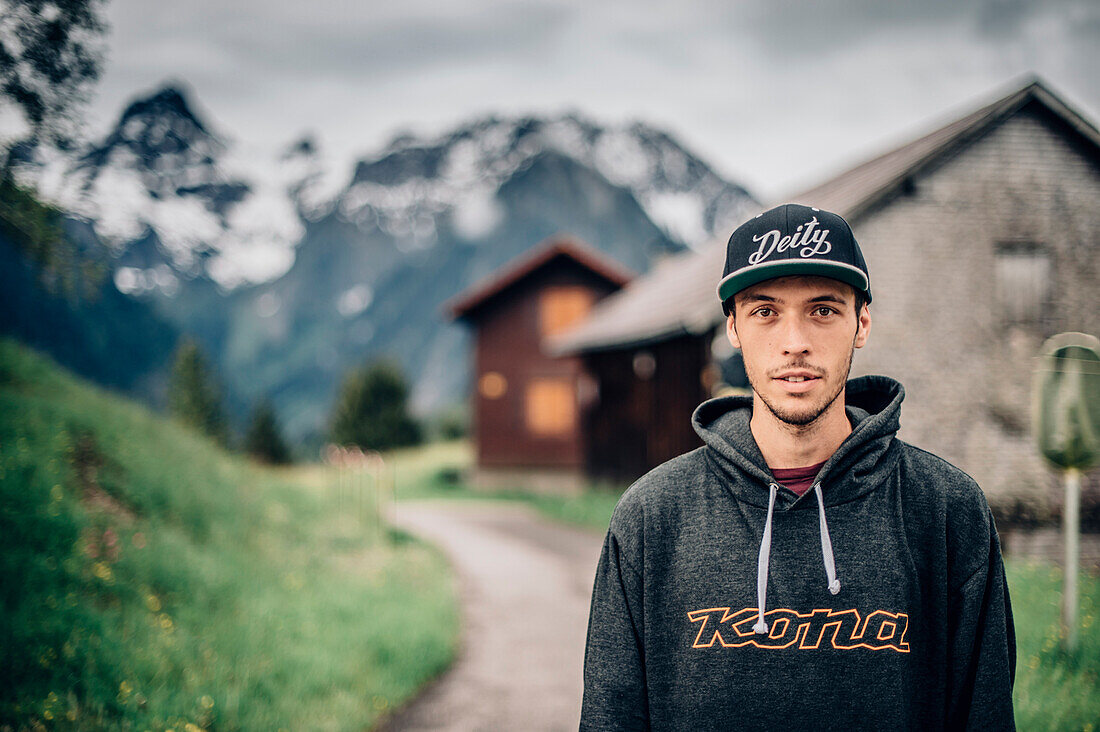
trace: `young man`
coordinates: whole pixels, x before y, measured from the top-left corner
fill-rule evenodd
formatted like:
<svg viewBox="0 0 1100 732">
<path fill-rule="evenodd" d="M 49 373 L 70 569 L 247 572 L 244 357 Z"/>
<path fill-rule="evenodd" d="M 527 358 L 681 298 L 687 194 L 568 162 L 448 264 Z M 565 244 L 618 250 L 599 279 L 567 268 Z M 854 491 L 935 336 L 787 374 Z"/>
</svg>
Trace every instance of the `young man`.
<svg viewBox="0 0 1100 732">
<path fill-rule="evenodd" d="M 705 446 L 653 469 L 626 492 L 615 510 L 597 570 L 588 631 L 581 729 L 893 730 L 1014 729 L 1011 695 L 1015 663 L 1014 634 L 998 539 L 985 497 L 972 479 L 945 461 L 896 439 L 903 388 L 882 375 L 847 380 L 853 354 L 869 338 L 871 294 L 866 264 L 848 224 L 838 215 L 802 206 L 784 205 L 755 217 L 732 233 L 718 295 L 728 316 L 727 336 L 742 351 L 753 397 L 723 397 L 702 403 L 691 419 Z"/>
</svg>

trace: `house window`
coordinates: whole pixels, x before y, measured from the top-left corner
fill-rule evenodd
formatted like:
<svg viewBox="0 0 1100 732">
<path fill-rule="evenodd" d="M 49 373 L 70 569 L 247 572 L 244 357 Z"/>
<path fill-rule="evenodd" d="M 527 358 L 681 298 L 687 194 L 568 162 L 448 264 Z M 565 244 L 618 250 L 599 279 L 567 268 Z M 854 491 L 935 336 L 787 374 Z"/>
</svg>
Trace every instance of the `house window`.
<svg viewBox="0 0 1100 732">
<path fill-rule="evenodd" d="M 655 357 L 650 351 L 639 351 L 634 354 L 632 361 L 632 369 L 635 376 L 641 380 L 647 380 L 652 379 L 656 371 L 657 363 Z"/>
<path fill-rule="evenodd" d="M 567 435 L 574 429 L 575 413 L 575 392 L 572 380 L 556 378 L 534 378 L 527 384 L 525 404 L 527 429 L 533 434 L 543 436 L 560 436 Z"/>
<path fill-rule="evenodd" d="M 1004 323 L 1008 324 L 1039 325 L 1050 303 L 1051 291 L 1051 263 L 1049 253 L 1042 245 L 1029 242 L 1011 242 L 998 245 L 995 252 L 994 286 L 996 303 Z"/>
<path fill-rule="evenodd" d="M 539 304 L 539 317 L 540 331 L 543 336 L 552 336 L 566 330 L 584 318 L 590 310 L 593 303 L 593 293 L 583 287 L 569 286 L 547 287 L 540 295 Z"/>
</svg>

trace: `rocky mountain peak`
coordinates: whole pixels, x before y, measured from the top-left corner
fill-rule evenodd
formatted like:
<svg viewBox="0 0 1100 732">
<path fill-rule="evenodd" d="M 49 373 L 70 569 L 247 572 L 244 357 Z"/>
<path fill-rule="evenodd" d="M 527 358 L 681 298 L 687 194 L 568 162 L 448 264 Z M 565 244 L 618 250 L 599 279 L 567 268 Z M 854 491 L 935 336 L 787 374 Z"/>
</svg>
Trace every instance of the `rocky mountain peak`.
<svg viewBox="0 0 1100 732">
<path fill-rule="evenodd" d="M 198 114 L 190 93 L 177 84 L 166 84 L 129 102 L 109 134 L 76 150 L 39 149 L 18 174 L 34 183 L 42 194 L 75 215 L 90 222 L 96 234 L 114 250 L 121 263 L 136 259 L 125 254 L 136 245 L 144 246 L 146 255 L 158 252 L 164 265 L 157 270 L 185 276 L 206 275 L 228 289 L 246 281 L 270 279 L 286 269 L 293 257 L 293 248 L 304 232 L 294 192 L 305 186 L 304 179 L 316 174 L 315 165 L 285 164 L 267 154 L 218 136 L 211 125 Z M 137 292 L 154 287 L 125 287 L 124 283 L 134 281 L 169 282 L 168 275 L 150 279 L 137 271 L 115 278 L 122 290 Z M 159 290 L 175 291 L 174 285 Z"/>
<path fill-rule="evenodd" d="M 190 123 L 205 133 L 206 127 L 201 120 L 192 110 L 192 105 L 188 99 L 188 94 L 183 87 L 172 83 L 168 83 L 147 96 L 133 100 L 123 112 L 118 125 L 123 127 L 131 118 L 164 117 L 177 117 Z"/>
<path fill-rule="evenodd" d="M 489 115 L 472 119 L 441 135 L 428 137 L 404 132 L 394 137 L 378 155 L 358 162 L 350 184 L 337 205 L 349 220 L 375 222 L 380 218 L 397 226 L 428 209 L 439 213 L 461 207 L 473 195 L 480 200 L 493 195 L 508 179 L 546 153 L 561 154 L 601 174 L 613 184 L 629 189 L 653 221 L 663 228 L 672 238 L 693 246 L 703 243 L 743 218 L 754 204 L 752 197 L 741 187 L 719 178 L 703 161 L 678 143 L 669 133 L 638 122 L 604 126 L 575 111 L 543 117 Z"/>
<path fill-rule="evenodd" d="M 102 143 L 89 149 L 81 161 L 81 166 L 95 169 L 107 164 L 118 155 L 125 157 L 130 167 L 140 167 L 161 173 L 157 178 L 173 178 L 172 174 L 187 168 L 210 168 L 225 151 L 225 145 L 196 114 L 183 89 L 169 84 L 147 96 L 136 99 L 127 106 L 113 130 Z M 165 181 L 149 181 L 158 193 L 166 193 L 162 188 Z"/>
</svg>

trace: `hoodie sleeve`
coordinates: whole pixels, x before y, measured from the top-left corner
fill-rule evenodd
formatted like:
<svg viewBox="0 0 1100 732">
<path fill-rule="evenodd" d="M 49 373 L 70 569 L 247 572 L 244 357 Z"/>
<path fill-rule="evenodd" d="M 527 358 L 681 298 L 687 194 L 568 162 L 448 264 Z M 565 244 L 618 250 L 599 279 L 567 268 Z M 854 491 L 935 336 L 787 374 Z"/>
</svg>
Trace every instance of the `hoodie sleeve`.
<svg viewBox="0 0 1100 732">
<path fill-rule="evenodd" d="M 648 721 L 644 653 L 642 639 L 643 593 L 642 576 L 626 561 L 623 548 L 612 529 L 607 534 L 597 568 L 591 604 L 584 667 L 584 692 L 580 725 L 580 730 L 648 730 Z"/>
<path fill-rule="evenodd" d="M 978 533 L 985 534 L 983 543 L 977 536 L 972 544 L 978 555 L 978 563 L 952 592 L 949 612 L 950 656 L 947 729 L 955 730 L 1015 730 L 1012 702 L 1012 691 L 1016 661 L 1015 637 L 1010 601 L 997 533 L 989 509 L 985 507 L 984 521 L 977 521 Z"/>
</svg>

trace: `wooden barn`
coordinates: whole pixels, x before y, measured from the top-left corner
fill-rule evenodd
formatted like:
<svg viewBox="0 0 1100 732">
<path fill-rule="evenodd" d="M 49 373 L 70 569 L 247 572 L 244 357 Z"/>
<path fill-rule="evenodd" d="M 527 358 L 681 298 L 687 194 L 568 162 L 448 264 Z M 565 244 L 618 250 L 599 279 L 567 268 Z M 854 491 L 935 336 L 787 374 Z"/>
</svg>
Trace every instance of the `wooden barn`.
<svg viewBox="0 0 1100 732">
<path fill-rule="evenodd" d="M 1100 334 L 1100 131 L 1043 84 L 1032 80 L 918 138 L 852 168 L 812 188 L 783 199 L 836 211 L 851 223 L 868 262 L 875 295 L 871 341 L 855 358 L 853 373 L 884 373 L 899 379 L 907 390 L 900 437 L 945 457 L 977 478 L 1001 515 L 1041 521 L 1057 510 L 1051 475 L 1034 448 L 1028 429 L 1032 360 L 1044 338 L 1064 330 Z M 714 294 L 724 260 L 725 240 L 665 263 L 600 303 L 581 324 L 551 341 L 555 353 L 580 359 L 592 374 L 599 400 L 587 417 L 591 444 L 583 447 L 589 474 L 629 481 L 674 454 L 697 445 L 689 423 L 692 408 L 705 397 L 739 379 L 723 333 L 724 317 Z M 1094 478 L 1091 505 L 1100 507 Z"/>
<path fill-rule="evenodd" d="M 474 380 L 472 434 L 477 450 L 477 483 L 484 487 L 574 488 L 582 485 L 585 460 L 582 412 L 597 398 L 592 382 L 584 375 L 580 358 L 569 356 L 558 358 L 546 351 L 546 341 L 584 320 L 596 303 L 619 289 L 634 275 L 580 240 L 560 234 L 545 241 L 451 300 L 446 306 L 451 316 L 469 324 L 474 330 Z"/>
<path fill-rule="evenodd" d="M 584 472 L 592 479 L 616 482 L 631 481 L 657 464 L 702 445 L 688 419 L 695 406 L 712 395 L 722 378 L 713 353 L 716 302 L 713 290 L 692 290 L 684 287 L 685 282 L 716 280 L 724 259 L 719 259 L 715 270 L 712 256 L 687 255 L 664 260 L 621 292 L 603 301 L 583 323 L 548 342 L 552 353 L 580 359 L 599 396 L 585 412 Z"/>
</svg>

